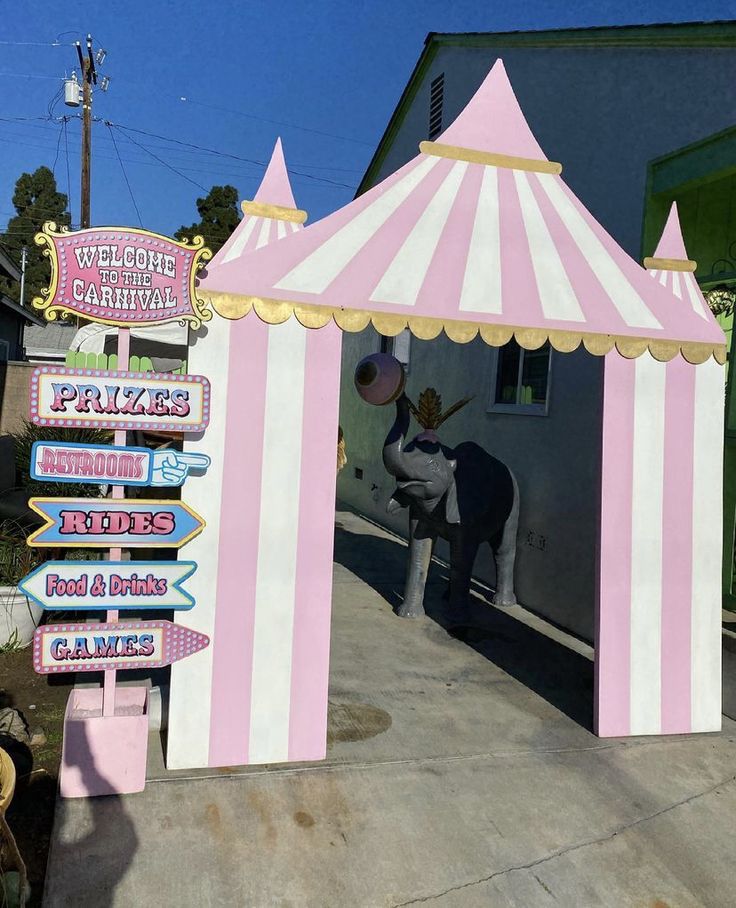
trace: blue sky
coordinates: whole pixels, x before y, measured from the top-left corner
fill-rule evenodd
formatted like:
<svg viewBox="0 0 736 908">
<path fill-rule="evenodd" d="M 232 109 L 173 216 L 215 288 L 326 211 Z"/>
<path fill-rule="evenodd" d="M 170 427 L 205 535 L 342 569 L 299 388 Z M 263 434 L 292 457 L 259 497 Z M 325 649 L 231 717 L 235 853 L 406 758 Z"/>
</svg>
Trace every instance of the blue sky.
<svg viewBox="0 0 736 908">
<path fill-rule="evenodd" d="M 529 0 L 524 4 L 471 0 L 345 0 L 208 2 L 188 0 L 108 0 L 104 3 L 48 0 L 45 4 L 5 3 L 0 41 L 0 75 L 4 84 L 4 104 L 0 116 L 0 225 L 13 214 L 11 199 L 14 182 L 22 171 L 54 165 L 60 190 L 66 191 L 68 160 L 73 221 L 78 222 L 80 124 L 75 117 L 63 126 L 43 119 L 64 75 L 75 67 L 76 53 L 70 42 L 89 33 L 109 54 L 101 71 L 111 76 L 110 92 L 95 95 L 94 116 L 143 132 L 112 131 L 101 121 L 93 130 L 92 223 L 137 225 L 138 220 L 112 141 L 113 134 L 145 227 L 167 234 L 196 219 L 195 199 L 216 182 L 236 185 L 242 198 L 253 197 L 277 134 L 282 136 L 297 204 L 308 210 L 312 221 L 347 203 L 351 198 L 430 31 L 499 31 L 735 18 L 736 2 L 590 2 L 548 2 Z M 215 155 L 164 140 L 173 139 L 221 152 Z M 79 114 L 59 102 L 53 116 Z"/>
</svg>

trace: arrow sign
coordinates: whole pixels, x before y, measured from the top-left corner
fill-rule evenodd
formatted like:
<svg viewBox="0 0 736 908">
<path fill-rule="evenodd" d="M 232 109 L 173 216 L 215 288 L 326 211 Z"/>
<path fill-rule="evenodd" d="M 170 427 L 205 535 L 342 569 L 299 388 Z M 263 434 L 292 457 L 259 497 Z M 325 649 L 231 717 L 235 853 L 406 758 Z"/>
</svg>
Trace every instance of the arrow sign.
<svg viewBox="0 0 736 908">
<path fill-rule="evenodd" d="M 88 499 L 35 497 L 29 499 L 28 505 L 45 520 L 44 525 L 27 538 L 27 544 L 34 547 L 137 548 L 179 548 L 199 533 L 206 522 L 183 502 L 170 500 L 124 499 Z"/>
<path fill-rule="evenodd" d="M 170 448 L 156 450 L 140 447 L 128 447 L 74 443 L 37 441 L 32 445 L 30 472 L 32 478 L 45 481 L 100 484 L 121 484 L 129 486 L 181 486 L 192 470 L 201 475 L 211 463 L 209 455 L 191 452 L 180 452 Z"/>
<path fill-rule="evenodd" d="M 191 561 L 49 561 L 44 563 L 17 584 L 25 595 L 37 602 L 45 610 L 167 609 L 190 610 L 195 604 L 193 597 L 180 588 L 180 584 L 194 573 L 198 565 Z"/>
<path fill-rule="evenodd" d="M 70 427 L 87 426 L 138 430 L 148 428 L 170 432 L 202 432 L 209 422 L 210 400 L 210 383 L 204 376 L 82 369 L 51 366 L 43 366 L 35 369 L 31 377 L 30 400 L 31 421 L 37 425 Z"/>
<path fill-rule="evenodd" d="M 38 627 L 34 634 L 33 647 L 34 670 L 40 674 L 118 669 L 130 669 L 165 666 L 189 656 L 207 647 L 210 641 L 206 635 L 164 620 L 114 623 L 45 625 Z"/>
</svg>

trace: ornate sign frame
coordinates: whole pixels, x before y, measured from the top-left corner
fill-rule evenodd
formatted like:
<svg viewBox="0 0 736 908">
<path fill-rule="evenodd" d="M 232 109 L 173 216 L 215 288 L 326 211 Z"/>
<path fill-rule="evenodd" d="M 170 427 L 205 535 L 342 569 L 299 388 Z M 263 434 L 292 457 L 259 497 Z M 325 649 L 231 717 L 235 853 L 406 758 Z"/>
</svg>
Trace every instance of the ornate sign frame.
<svg viewBox="0 0 736 908">
<path fill-rule="evenodd" d="M 212 256 L 202 237 L 180 241 L 153 232 L 127 227 L 102 227 L 73 231 L 64 226 L 58 228 L 54 222 L 47 222 L 34 238 L 51 264 L 51 283 L 32 302 L 33 307 L 42 311 L 48 322 L 78 315 L 89 321 L 124 327 L 150 325 L 170 321 L 189 322 L 194 330 L 213 317 L 208 302 L 196 294 L 196 276 Z M 125 309 L 79 297 L 82 292 L 77 282 L 85 284 L 81 275 L 94 277 L 95 297 L 105 287 L 111 297 L 120 292 L 126 296 Z M 137 265 L 147 256 L 166 260 L 167 268 L 152 276 L 149 269 Z M 83 265 L 80 255 L 74 262 L 73 249 L 89 248 L 90 254 Z M 149 300 L 145 306 L 132 300 L 149 290 Z M 98 246 L 105 250 L 105 268 L 101 267 Z M 158 302 L 150 303 L 151 295 L 159 291 Z M 130 283 L 120 281 L 121 276 L 129 278 Z"/>
</svg>

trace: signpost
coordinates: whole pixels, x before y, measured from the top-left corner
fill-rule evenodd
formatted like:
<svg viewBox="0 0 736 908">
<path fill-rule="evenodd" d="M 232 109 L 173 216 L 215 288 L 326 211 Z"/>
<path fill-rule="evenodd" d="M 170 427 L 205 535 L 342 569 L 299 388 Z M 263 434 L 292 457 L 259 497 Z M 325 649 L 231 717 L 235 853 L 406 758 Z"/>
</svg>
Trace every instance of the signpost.
<svg viewBox="0 0 736 908">
<path fill-rule="evenodd" d="M 34 669 L 40 673 L 104 671 L 103 691 L 75 690 L 70 697 L 65 717 L 60 789 L 62 797 L 139 791 L 144 786 L 148 730 L 148 694 L 145 688 L 124 688 L 116 699 L 115 670 L 167 665 L 207 647 L 209 637 L 166 621 L 117 622 L 119 609 L 190 609 L 195 601 L 179 585 L 196 570 L 195 562 L 123 562 L 122 548 L 152 547 L 179 548 L 201 531 L 205 522 L 182 501 L 124 499 L 124 486 L 180 486 L 191 472 L 202 473 L 211 464 L 208 455 L 126 447 L 126 430 L 200 433 L 209 423 L 210 385 L 204 376 L 128 372 L 131 326 L 186 319 L 194 330 L 213 316 L 196 294 L 196 274 L 212 255 L 201 239 L 179 242 L 143 230 L 109 227 L 72 232 L 49 223 L 35 239 L 50 258 L 52 273 L 49 289 L 32 302 L 51 321 L 76 313 L 85 319 L 118 326 L 118 371 L 43 366 L 32 373 L 30 409 L 31 421 L 41 426 L 114 428 L 114 445 L 81 445 L 59 441 L 36 442 L 31 453 L 31 474 L 34 479 L 113 485 L 110 499 L 33 498 L 28 503 L 46 522 L 26 540 L 31 547 L 109 547 L 108 562 L 48 562 L 22 580 L 21 589 L 48 609 L 107 609 L 106 624 L 40 626 L 34 637 Z M 106 776 L 77 772 L 90 760 L 104 764 Z"/>
<path fill-rule="evenodd" d="M 40 674 L 163 667 L 195 653 L 209 646 L 209 638 L 205 635 L 165 620 L 154 621 L 120 622 L 93 624 L 64 624 L 39 626 L 34 634 L 33 655 L 34 670 Z"/>
<path fill-rule="evenodd" d="M 181 584 L 196 571 L 197 565 L 191 561 L 47 561 L 19 582 L 19 589 L 46 610 L 95 611 L 110 609 L 157 609 L 190 610 L 195 604 L 194 598 L 181 588 Z"/>
<path fill-rule="evenodd" d="M 210 383 L 204 376 L 84 369 L 44 366 L 34 370 L 31 379 L 31 421 L 38 425 L 74 427 L 85 426 L 138 430 L 149 428 L 161 431 L 184 432 L 202 432 L 209 422 Z"/>
<path fill-rule="evenodd" d="M 128 548 L 179 548 L 199 533 L 205 525 L 204 520 L 183 502 L 171 500 L 127 499 L 88 499 L 35 497 L 29 499 L 28 505 L 46 521 L 28 537 L 27 544 L 32 547 L 93 548 L 123 547 Z"/>
<path fill-rule="evenodd" d="M 48 291 L 33 299 L 33 306 L 43 311 L 49 321 L 75 313 L 88 320 L 122 326 L 143 325 L 172 320 L 189 320 L 195 329 L 213 316 L 205 303 L 196 296 L 195 282 L 197 273 L 211 256 L 200 236 L 190 241 L 178 241 L 146 231 L 129 228 L 113 227 L 94 228 L 73 232 L 64 227 L 57 231 L 54 224 L 48 222 L 34 240 L 44 248 L 50 260 L 52 272 Z"/>
<path fill-rule="evenodd" d="M 205 454 L 181 452 L 168 448 L 154 450 L 150 448 L 38 441 L 33 444 L 31 453 L 30 474 L 33 479 L 60 482 L 104 484 L 122 483 L 128 486 L 180 486 L 193 470 L 197 474 L 204 473 L 212 460 Z"/>
</svg>

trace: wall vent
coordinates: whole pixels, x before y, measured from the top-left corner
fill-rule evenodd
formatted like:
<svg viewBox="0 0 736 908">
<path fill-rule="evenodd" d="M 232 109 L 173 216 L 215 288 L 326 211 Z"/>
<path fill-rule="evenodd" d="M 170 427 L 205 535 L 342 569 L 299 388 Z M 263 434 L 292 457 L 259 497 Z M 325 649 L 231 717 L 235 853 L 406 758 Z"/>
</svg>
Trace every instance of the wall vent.
<svg viewBox="0 0 736 908">
<path fill-rule="evenodd" d="M 430 90 L 429 115 L 429 130 L 428 137 L 430 141 L 442 132 L 443 103 L 444 95 L 444 72 L 431 81 Z"/>
</svg>

